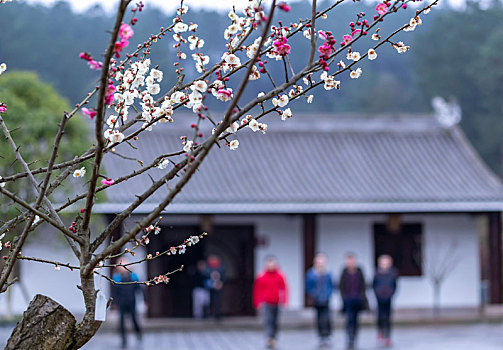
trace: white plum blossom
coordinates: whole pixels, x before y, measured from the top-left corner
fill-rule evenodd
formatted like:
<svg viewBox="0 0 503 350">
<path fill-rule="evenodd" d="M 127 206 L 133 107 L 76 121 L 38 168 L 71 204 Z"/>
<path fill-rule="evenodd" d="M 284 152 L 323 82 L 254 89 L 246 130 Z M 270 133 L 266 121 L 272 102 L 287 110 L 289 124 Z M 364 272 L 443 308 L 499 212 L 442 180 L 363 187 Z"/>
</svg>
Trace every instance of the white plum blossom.
<svg viewBox="0 0 503 350">
<path fill-rule="evenodd" d="M 181 103 L 185 101 L 187 99 L 187 95 L 184 93 L 180 91 L 175 91 L 170 97 L 170 101 L 173 103 Z"/>
<path fill-rule="evenodd" d="M 375 33 L 372 35 L 372 40 L 378 41 L 380 38 L 379 34 Z"/>
<path fill-rule="evenodd" d="M 403 30 L 406 31 L 414 31 L 415 29 L 418 25 L 422 25 L 422 21 L 420 17 L 418 16 L 415 17 L 410 19 L 408 26 Z"/>
<path fill-rule="evenodd" d="M 208 64 L 210 60 L 209 56 L 205 55 L 197 54 L 192 54 L 192 56 L 195 62 L 195 66 L 198 73 L 202 73 L 204 68 L 204 66 Z"/>
<path fill-rule="evenodd" d="M 320 77 L 320 79 L 324 81 L 324 86 L 325 90 L 331 90 L 335 88 L 338 89 L 340 89 L 340 81 L 335 80 L 333 76 L 331 75 L 329 75 L 325 72 L 323 72 Z"/>
<path fill-rule="evenodd" d="M 162 170 L 167 168 L 169 166 L 170 162 L 168 159 L 164 159 L 158 164 L 157 168 Z"/>
<path fill-rule="evenodd" d="M 113 143 L 119 143 L 123 141 L 124 139 L 124 134 L 123 134 L 117 130 L 115 130 L 111 132 L 109 137 L 108 138 L 109 141 Z"/>
<path fill-rule="evenodd" d="M 314 98 L 314 95 L 310 94 L 312 95 L 310 95 L 306 97 L 307 103 L 312 103 Z"/>
<path fill-rule="evenodd" d="M 117 120 L 117 116 L 113 115 L 110 115 L 107 119 L 107 121 L 106 122 L 109 127 L 112 128 L 115 126 Z"/>
<path fill-rule="evenodd" d="M 192 108 L 195 113 L 202 107 L 202 94 L 196 90 L 195 90 L 187 97 L 189 97 L 189 101 L 184 105 L 188 108 Z"/>
<path fill-rule="evenodd" d="M 273 98 L 272 100 L 272 104 L 276 107 L 284 107 L 288 104 L 289 100 L 288 96 L 285 94 L 282 95 L 278 97 L 280 98 Z"/>
<path fill-rule="evenodd" d="M 255 119 L 251 119 L 248 124 L 248 127 L 254 132 L 258 131 L 259 129 L 259 124 L 257 120 Z"/>
<path fill-rule="evenodd" d="M 241 27 L 236 23 L 235 23 L 231 25 L 227 28 L 228 33 L 231 35 L 238 33 L 241 29 Z"/>
<path fill-rule="evenodd" d="M 177 14 L 181 16 L 182 15 L 186 14 L 188 11 L 189 7 L 186 5 L 184 5 L 178 8 L 177 9 Z"/>
<path fill-rule="evenodd" d="M 86 174 L 86 170 L 85 167 L 81 167 L 83 168 L 77 169 L 73 172 L 73 177 L 77 178 L 82 177 Z"/>
<path fill-rule="evenodd" d="M 239 141 L 236 139 L 237 140 L 232 140 L 229 144 L 229 146 L 230 150 L 234 150 L 238 149 L 239 145 Z"/>
<path fill-rule="evenodd" d="M 190 236 L 188 240 L 187 246 L 192 246 L 198 243 L 200 239 L 199 238 L 198 236 Z"/>
<path fill-rule="evenodd" d="M 7 183 L 3 182 L 2 183 L 3 178 L 4 177 L 0 176 L 0 187 L 3 187 L 1 188 L 5 187 L 5 184 Z"/>
<path fill-rule="evenodd" d="M 407 52 L 410 48 L 410 46 L 407 46 L 402 42 L 401 41 L 396 44 L 392 45 L 394 46 L 392 47 L 396 49 L 398 53 L 403 53 Z"/>
<path fill-rule="evenodd" d="M 371 49 L 368 50 L 368 59 L 371 60 L 375 60 L 377 58 L 377 54 L 375 50 L 371 48 Z"/>
<path fill-rule="evenodd" d="M 246 50 L 246 54 L 248 58 L 252 59 L 258 50 L 259 45 L 257 44 L 253 44 L 249 46 L 248 46 Z"/>
<path fill-rule="evenodd" d="M 150 77 L 151 77 L 156 80 L 156 81 L 161 82 L 163 78 L 163 72 L 157 69 L 152 69 L 150 72 Z"/>
<path fill-rule="evenodd" d="M 361 68 L 357 68 L 356 70 L 352 71 L 351 70 L 350 77 L 353 79 L 357 79 L 361 76 L 362 72 Z"/>
<path fill-rule="evenodd" d="M 207 91 L 207 83 L 203 80 L 198 80 L 194 82 L 190 87 L 193 91 L 197 91 L 203 93 Z"/>
<path fill-rule="evenodd" d="M 128 106 L 134 104 L 135 94 L 129 91 L 125 91 L 123 95 L 124 104 Z"/>
<path fill-rule="evenodd" d="M 249 80 L 256 80 L 260 78 L 261 76 L 260 72 L 259 71 L 256 67 L 257 66 L 253 66 L 252 71 L 249 76 Z"/>
<path fill-rule="evenodd" d="M 7 65 L 5 63 L 1 63 L 0 66 L 0 74 L 4 73 L 7 69 Z"/>
<path fill-rule="evenodd" d="M 160 92 L 160 85 L 158 84 L 147 85 L 147 90 L 150 94 L 155 95 L 159 94 Z"/>
<path fill-rule="evenodd" d="M 173 28 L 173 31 L 178 34 L 178 33 L 185 32 L 188 30 L 188 25 L 184 23 L 180 22 L 179 22 L 175 24 Z"/>
<path fill-rule="evenodd" d="M 226 52 L 226 53 L 223 54 L 222 59 L 223 61 L 224 59 L 224 65 L 223 63 L 222 68 L 226 71 L 230 70 L 241 65 L 241 61 L 240 60 L 235 54 L 230 54 Z"/>
<path fill-rule="evenodd" d="M 234 21 L 238 19 L 239 18 L 233 10 L 232 10 L 228 13 L 228 17 L 232 20 Z"/>
<path fill-rule="evenodd" d="M 192 150 L 193 143 L 194 142 L 189 140 L 188 142 L 187 140 L 183 148 L 183 151 L 188 153 L 189 152 Z"/>
<path fill-rule="evenodd" d="M 281 120 L 285 120 L 291 118 L 293 115 L 290 108 L 286 108 L 288 109 L 284 110 L 281 116 Z"/>
<path fill-rule="evenodd" d="M 346 58 L 349 60 L 351 60 L 355 61 L 355 62 L 360 60 L 361 56 L 359 52 L 355 51 L 354 52 L 350 52 L 348 53 Z"/>
<path fill-rule="evenodd" d="M 236 133 L 239 127 L 239 123 L 237 122 L 233 122 L 226 130 L 226 132 L 231 133 Z"/>
</svg>

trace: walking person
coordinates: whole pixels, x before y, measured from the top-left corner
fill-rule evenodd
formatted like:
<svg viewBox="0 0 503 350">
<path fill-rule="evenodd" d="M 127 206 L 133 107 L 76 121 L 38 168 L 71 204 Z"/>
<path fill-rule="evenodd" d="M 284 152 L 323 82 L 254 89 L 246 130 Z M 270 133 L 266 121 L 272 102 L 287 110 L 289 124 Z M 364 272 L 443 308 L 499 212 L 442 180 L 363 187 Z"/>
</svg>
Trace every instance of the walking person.
<svg viewBox="0 0 503 350">
<path fill-rule="evenodd" d="M 141 291 L 139 284 L 133 283 L 127 284 L 130 282 L 138 282 L 139 279 L 136 273 L 128 271 L 125 267 L 120 266 L 115 269 L 112 277 L 114 282 L 119 283 L 127 283 L 125 284 L 113 284 L 112 295 L 114 303 L 118 306 L 120 314 L 120 330 L 122 342 L 122 348 L 127 348 L 127 337 L 125 325 L 125 319 L 127 315 L 131 318 L 138 340 L 141 341 L 142 337 L 142 332 L 137 319 L 136 302 L 136 294 Z"/>
<path fill-rule="evenodd" d="M 317 315 L 316 320 L 318 335 L 320 339 L 320 347 L 326 347 L 330 346 L 331 327 L 330 306 L 330 300 L 333 290 L 333 282 L 331 273 L 327 270 L 327 258 L 325 254 L 321 253 L 317 253 L 314 259 L 313 266 L 312 268 L 308 270 L 306 277 L 306 291 L 308 295 L 312 300 Z"/>
<path fill-rule="evenodd" d="M 341 275 L 339 283 L 339 287 L 343 303 L 343 309 L 346 319 L 347 349 L 354 349 L 358 332 L 359 324 L 358 318 L 360 311 L 368 309 L 368 302 L 366 296 L 366 289 L 364 276 L 360 267 L 358 266 L 356 256 L 352 253 L 347 253 L 345 257 L 345 266 Z"/>
<path fill-rule="evenodd" d="M 207 316 L 210 302 L 209 281 L 208 269 L 204 260 L 197 261 L 196 269 L 193 275 L 193 289 L 192 293 L 193 305 L 193 317 L 196 319 L 202 319 Z"/>
<path fill-rule="evenodd" d="M 210 255 L 207 260 L 208 272 L 208 280 L 210 296 L 210 312 L 214 319 L 218 321 L 221 317 L 221 295 L 224 284 L 224 268 L 221 260 L 219 256 L 215 255 Z"/>
<path fill-rule="evenodd" d="M 267 346 L 270 350 L 275 348 L 278 329 L 278 318 L 280 305 L 286 305 L 288 300 L 288 290 L 286 280 L 279 268 L 276 258 L 271 256 L 266 258 L 264 271 L 256 278 L 253 288 L 253 305 L 257 309 L 262 307 L 263 311 L 265 331 L 267 339 Z"/>
<path fill-rule="evenodd" d="M 395 293 L 397 285 L 398 272 L 396 268 L 393 267 L 393 259 L 388 255 L 381 255 L 378 259 L 378 265 L 375 276 L 373 280 L 373 289 L 377 300 L 378 310 L 377 322 L 378 332 L 378 342 L 380 346 L 391 347 L 391 304 L 392 298 Z"/>
</svg>

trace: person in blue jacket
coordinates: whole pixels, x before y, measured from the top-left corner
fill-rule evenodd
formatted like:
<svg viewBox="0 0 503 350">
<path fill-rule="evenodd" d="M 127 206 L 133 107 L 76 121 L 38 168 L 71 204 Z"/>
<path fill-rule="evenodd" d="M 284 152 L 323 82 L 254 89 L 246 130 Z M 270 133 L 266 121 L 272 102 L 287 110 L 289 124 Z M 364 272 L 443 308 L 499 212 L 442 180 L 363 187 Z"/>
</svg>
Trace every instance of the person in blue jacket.
<svg viewBox="0 0 503 350">
<path fill-rule="evenodd" d="M 121 265 L 115 269 L 112 277 L 116 284 L 113 284 L 112 292 L 113 302 L 118 306 L 120 314 L 120 330 L 122 341 L 122 348 L 127 348 L 127 337 L 125 325 L 125 318 L 128 314 L 130 316 L 139 341 L 141 341 L 142 336 L 142 332 L 137 319 L 136 300 L 136 294 L 141 291 L 140 286 L 137 282 L 140 280 L 137 274 L 129 271 Z"/>
<path fill-rule="evenodd" d="M 308 270 L 306 278 L 306 290 L 308 295 L 311 299 L 317 315 L 316 320 L 317 328 L 321 347 L 329 346 L 330 342 L 331 328 L 330 305 L 330 300 L 333 290 L 333 282 L 331 273 L 327 270 L 327 258 L 325 254 L 321 253 L 317 253 L 314 259 L 313 267 Z"/>
</svg>

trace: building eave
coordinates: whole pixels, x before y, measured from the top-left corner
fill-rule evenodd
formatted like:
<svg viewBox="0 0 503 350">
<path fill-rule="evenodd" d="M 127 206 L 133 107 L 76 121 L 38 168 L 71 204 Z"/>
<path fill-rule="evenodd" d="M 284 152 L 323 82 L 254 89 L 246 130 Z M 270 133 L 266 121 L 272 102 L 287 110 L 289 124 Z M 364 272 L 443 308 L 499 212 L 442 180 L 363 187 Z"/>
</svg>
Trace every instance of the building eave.
<svg viewBox="0 0 503 350">
<path fill-rule="evenodd" d="M 471 212 L 475 213 L 503 211 L 503 202 L 497 201 L 478 202 L 466 201 L 457 202 L 391 202 L 325 203 L 205 203 L 176 203 L 167 207 L 163 214 L 177 214 L 181 215 L 190 214 L 314 214 L 359 214 L 382 213 L 422 213 Z M 95 205 L 93 213 L 110 214 L 118 213 L 127 208 L 128 203 L 101 203 Z M 138 214 L 147 214 L 151 212 L 157 207 L 157 203 L 147 203 L 139 206 L 133 213 Z"/>
</svg>

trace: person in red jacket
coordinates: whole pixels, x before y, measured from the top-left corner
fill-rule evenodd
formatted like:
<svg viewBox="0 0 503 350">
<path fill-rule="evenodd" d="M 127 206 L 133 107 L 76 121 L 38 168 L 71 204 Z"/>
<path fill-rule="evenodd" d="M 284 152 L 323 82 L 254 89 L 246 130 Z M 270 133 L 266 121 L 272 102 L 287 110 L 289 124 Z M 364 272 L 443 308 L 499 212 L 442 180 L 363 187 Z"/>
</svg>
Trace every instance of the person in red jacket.
<svg viewBox="0 0 503 350">
<path fill-rule="evenodd" d="M 279 309 L 280 305 L 286 305 L 288 300 L 288 290 L 286 280 L 279 268 L 276 258 L 270 256 L 266 258 L 264 271 L 256 278 L 253 289 L 253 303 L 255 308 L 259 308 L 263 305 L 264 323 L 267 340 L 267 348 L 274 349 L 276 342 L 276 337 L 278 328 L 277 324 Z"/>
</svg>

